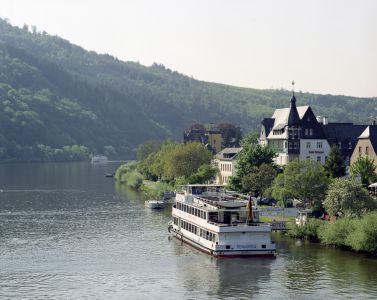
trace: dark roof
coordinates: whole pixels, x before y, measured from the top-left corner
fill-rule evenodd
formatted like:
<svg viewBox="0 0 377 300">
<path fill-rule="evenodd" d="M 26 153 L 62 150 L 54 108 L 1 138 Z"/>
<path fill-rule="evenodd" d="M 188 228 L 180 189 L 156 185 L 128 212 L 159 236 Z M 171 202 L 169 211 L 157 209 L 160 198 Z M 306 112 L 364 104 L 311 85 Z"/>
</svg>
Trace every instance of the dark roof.
<svg viewBox="0 0 377 300">
<path fill-rule="evenodd" d="M 326 125 L 322 125 L 323 130 L 328 140 L 335 140 L 339 141 L 344 140 L 357 140 L 361 133 L 366 129 L 367 125 L 356 125 L 352 123 L 329 123 Z"/>
<path fill-rule="evenodd" d="M 261 123 L 262 123 L 263 127 L 264 125 L 266 137 L 268 136 L 274 125 L 275 119 L 273 118 L 264 118 Z"/>
<path fill-rule="evenodd" d="M 296 99 L 294 94 L 294 92 L 290 101 L 290 106 L 288 120 L 287 124 L 288 126 L 299 125 L 300 123 L 300 118 L 297 110 L 296 103 Z"/>
</svg>

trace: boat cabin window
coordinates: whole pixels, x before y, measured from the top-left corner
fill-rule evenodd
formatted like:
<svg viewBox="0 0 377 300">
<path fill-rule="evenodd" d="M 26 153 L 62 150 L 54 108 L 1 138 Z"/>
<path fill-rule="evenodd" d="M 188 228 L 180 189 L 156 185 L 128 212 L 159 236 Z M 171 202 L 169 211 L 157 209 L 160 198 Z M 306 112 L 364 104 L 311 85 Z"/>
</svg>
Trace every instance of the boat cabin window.
<svg viewBox="0 0 377 300">
<path fill-rule="evenodd" d="M 208 218 L 209 222 L 213 222 L 217 223 L 218 221 L 218 212 L 208 212 Z"/>
</svg>

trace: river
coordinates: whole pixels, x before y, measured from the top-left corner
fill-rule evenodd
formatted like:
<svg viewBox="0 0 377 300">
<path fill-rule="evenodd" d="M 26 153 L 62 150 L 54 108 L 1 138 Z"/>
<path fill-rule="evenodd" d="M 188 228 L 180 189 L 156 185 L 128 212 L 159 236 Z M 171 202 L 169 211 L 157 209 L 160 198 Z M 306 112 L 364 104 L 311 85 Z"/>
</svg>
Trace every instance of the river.
<svg viewBox="0 0 377 300">
<path fill-rule="evenodd" d="M 88 163 L 48 163 L 44 164 L 0 164 L 0 299 L 223 299 L 377 299 L 377 260 L 347 252 L 292 240 L 278 234 L 273 235 L 278 250 L 277 259 L 244 258 L 240 259 L 217 259 L 201 253 L 168 237 L 167 224 L 170 219 L 170 210 L 152 211 L 144 208 L 142 195 L 116 184 L 112 178 L 105 178 L 105 174 L 114 171 L 119 163 L 96 165 Z"/>
</svg>

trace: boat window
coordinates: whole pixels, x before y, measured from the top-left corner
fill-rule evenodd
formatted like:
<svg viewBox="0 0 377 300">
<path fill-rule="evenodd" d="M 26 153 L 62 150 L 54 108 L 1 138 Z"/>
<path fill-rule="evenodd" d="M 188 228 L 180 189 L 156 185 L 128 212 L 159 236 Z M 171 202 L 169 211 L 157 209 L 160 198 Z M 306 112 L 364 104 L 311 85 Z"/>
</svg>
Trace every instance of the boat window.
<svg viewBox="0 0 377 300">
<path fill-rule="evenodd" d="M 216 212 L 208 212 L 208 218 L 210 222 L 218 222 L 218 213 Z"/>
</svg>

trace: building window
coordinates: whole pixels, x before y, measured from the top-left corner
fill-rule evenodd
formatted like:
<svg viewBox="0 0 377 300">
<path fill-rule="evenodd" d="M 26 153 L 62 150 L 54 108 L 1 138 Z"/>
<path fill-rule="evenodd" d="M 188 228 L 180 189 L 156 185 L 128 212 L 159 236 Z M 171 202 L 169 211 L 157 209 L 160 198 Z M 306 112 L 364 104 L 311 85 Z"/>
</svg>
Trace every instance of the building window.
<svg viewBox="0 0 377 300">
<path fill-rule="evenodd" d="M 310 160 L 310 156 L 307 156 L 306 159 L 309 160 Z"/>
<path fill-rule="evenodd" d="M 363 147 L 359 146 L 359 154 L 363 153 L 362 152 L 362 148 Z"/>
<path fill-rule="evenodd" d="M 328 157 L 326 155 L 325 158 L 325 163 L 327 161 Z"/>
<path fill-rule="evenodd" d="M 294 149 L 295 149 L 299 148 L 296 146 L 298 146 L 296 141 L 295 143 L 294 141 Z"/>
<path fill-rule="evenodd" d="M 287 149 L 288 147 L 288 142 L 286 140 L 284 143 L 284 148 Z"/>
<path fill-rule="evenodd" d="M 365 154 L 368 155 L 369 155 L 369 146 L 366 146 Z"/>
<path fill-rule="evenodd" d="M 308 135 L 309 133 L 308 129 L 306 127 L 305 131 L 305 135 Z"/>
<path fill-rule="evenodd" d="M 321 157 L 319 156 L 317 156 L 317 162 L 321 162 Z"/>
<path fill-rule="evenodd" d="M 290 142 L 287 144 L 289 145 L 289 149 L 292 149 L 292 143 Z"/>
<path fill-rule="evenodd" d="M 311 144 L 310 142 L 306 142 L 306 148 L 310 148 Z"/>
<path fill-rule="evenodd" d="M 323 146 L 323 142 L 317 142 L 317 148 L 321 149 Z"/>
<path fill-rule="evenodd" d="M 352 149 L 352 142 L 349 142 L 348 145 L 349 149 Z"/>
<path fill-rule="evenodd" d="M 342 142 L 340 140 L 338 143 L 339 149 L 343 148 L 342 147 Z"/>
<path fill-rule="evenodd" d="M 310 128 L 309 131 L 309 135 L 312 136 L 313 134 L 313 129 Z"/>
</svg>

